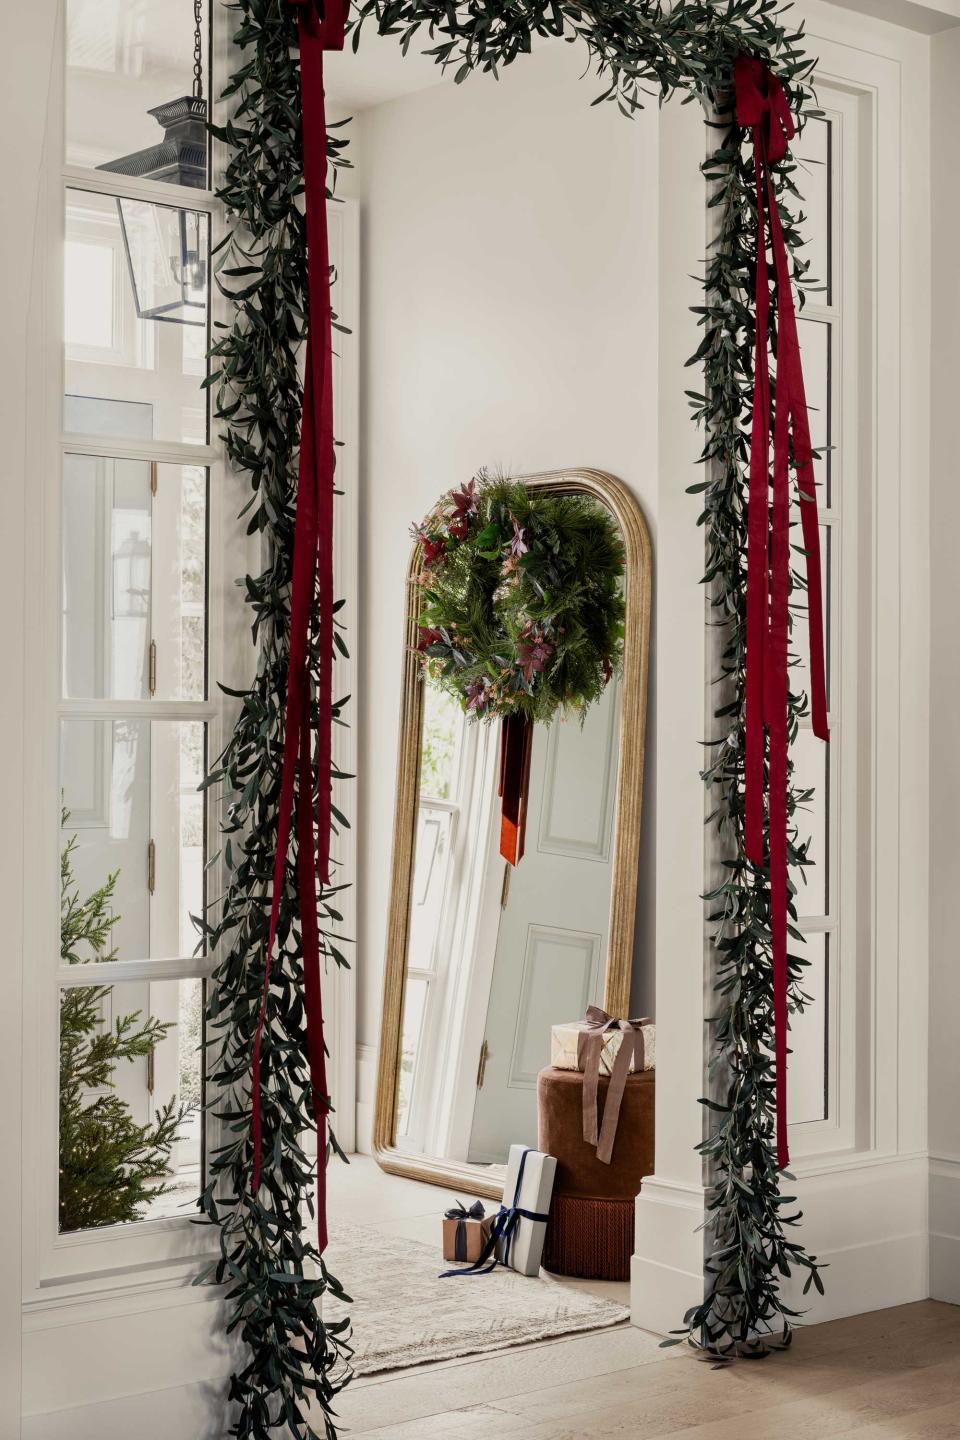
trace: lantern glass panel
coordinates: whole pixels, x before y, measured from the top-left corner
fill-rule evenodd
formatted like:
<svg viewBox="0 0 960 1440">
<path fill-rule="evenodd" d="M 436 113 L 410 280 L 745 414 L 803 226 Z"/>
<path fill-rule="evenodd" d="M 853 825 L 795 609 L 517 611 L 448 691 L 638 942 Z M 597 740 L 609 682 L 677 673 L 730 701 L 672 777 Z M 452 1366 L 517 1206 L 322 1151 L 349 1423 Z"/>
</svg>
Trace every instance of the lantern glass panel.
<svg viewBox="0 0 960 1440">
<path fill-rule="evenodd" d="M 208 216 L 203 213 L 124 198 L 117 202 L 138 318 L 184 323 L 205 326 L 207 317 Z"/>
</svg>

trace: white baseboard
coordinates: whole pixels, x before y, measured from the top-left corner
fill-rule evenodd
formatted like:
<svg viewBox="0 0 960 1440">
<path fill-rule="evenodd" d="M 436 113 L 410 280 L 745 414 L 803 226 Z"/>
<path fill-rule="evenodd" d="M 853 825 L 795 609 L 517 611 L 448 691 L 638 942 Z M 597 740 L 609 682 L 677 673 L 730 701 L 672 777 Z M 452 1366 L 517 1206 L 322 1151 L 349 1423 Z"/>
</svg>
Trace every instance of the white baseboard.
<svg viewBox="0 0 960 1440">
<path fill-rule="evenodd" d="M 356 1149 L 359 1153 L 369 1155 L 373 1153 L 373 1121 L 376 1087 L 377 1053 L 375 1046 L 357 1043 L 356 1051 Z"/>
<path fill-rule="evenodd" d="M 679 1327 L 686 1311 L 701 1301 L 703 1294 L 703 1236 L 700 1230 L 704 1217 L 704 1190 L 698 1186 L 687 1186 L 651 1176 L 644 1179 L 641 1192 L 636 1201 L 636 1228 L 634 1252 L 631 1264 L 631 1320 L 634 1325 L 662 1334 Z"/>
<path fill-rule="evenodd" d="M 924 1155 L 896 1156 L 866 1156 L 805 1174 L 799 1165 L 795 1192 L 804 1216 L 796 1234 L 806 1249 L 823 1263 L 824 1296 L 813 1289 L 802 1295 L 805 1274 L 799 1273 L 784 1286 L 784 1297 L 804 1313 L 805 1324 L 814 1324 L 925 1299 L 929 1294 L 929 1245 L 927 1211 L 928 1161 Z"/>
<path fill-rule="evenodd" d="M 224 1306 L 216 1290 L 187 1288 L 144 1293 L 122 1304 L 73 1302 L 28 1308 L 24 1313 L 22 1403 L 25 1435 L 46 1434 L 39 1422 L 59 1412 L 84 1413 L 90 1409 L 123 1402 L 150 1410 L 143 1397 L 154 1391 L 164 1394 L 186 1387 L 208 1395 L 220 1387 L 241 1358 L 237 1340 L 225 1334 Z M 170 1434 L 195 1434 L 184 1429 Z"/>
<path fill-rule="evenodd" d="M 171 1436 L 192 1440 L 221 1440 L 226 1431 L 227 1381 L 217 1382 L 196 1383 L 25 1417 L 22 1424 L 21 1440 L 128 1440 L 131 1435 L 140 1440 L 171 1440 Z"/>
<path fill-rule="evenodd" d="M 813 1324 L 924 1299 L 929 1295 L 960 1304 L 960 1162 L 929 1161 L 925 1155 L 854 1157 L 798 1175 L 795 1189 L 804 1218 L 795 1236 L 823 1265 L 824 1295 L 802 1291 L 807 1272 L 798 1272 L 783 1288 L 784 1297 Z M 634 1324 L 664 1334 L 681 1326 L 683 1313 L 702 1298 L 703 1235 L 696 1230 L 704 1218 L 703 1191 L 650 1176 L 636 1201 L 636 1237 L 631 1278 L 631 1315 Z"/>
<path fill-rule="evenodd" d="M 932 1298 L 960 1305 L 960 1159 L 949 1157 L 931 1157 L 929 1178 L 930 1284 L 929 1292 Z"/>
</svg>

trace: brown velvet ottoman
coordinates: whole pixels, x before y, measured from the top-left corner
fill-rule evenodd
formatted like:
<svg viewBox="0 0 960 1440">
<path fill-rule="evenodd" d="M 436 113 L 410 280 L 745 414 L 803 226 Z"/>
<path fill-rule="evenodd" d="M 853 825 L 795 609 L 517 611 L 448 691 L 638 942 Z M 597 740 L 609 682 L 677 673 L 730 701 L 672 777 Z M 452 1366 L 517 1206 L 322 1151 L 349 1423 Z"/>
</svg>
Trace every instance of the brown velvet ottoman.
<svg viewBox="0 0 960 1440">
<path fill-rule="evenodd" d="M 543 1258 L 544 1268 L 558 1274 L 597 1279 L 628 1279 L 634 1238 L 635 1200 L 643 1177 L 654 1172 L 654 1118 L 655 1070 L 628 1075 L 610 1165 L 598 1162 L 594 1148 L 583 1140 L 583 1073 L 548 1067 L 538 1075 L 538 1149 L 556 1158 L 557 1166 Z M 601 1120 L 610 1078 L 600 1075 L 598 1109 Z"/>
</svg>

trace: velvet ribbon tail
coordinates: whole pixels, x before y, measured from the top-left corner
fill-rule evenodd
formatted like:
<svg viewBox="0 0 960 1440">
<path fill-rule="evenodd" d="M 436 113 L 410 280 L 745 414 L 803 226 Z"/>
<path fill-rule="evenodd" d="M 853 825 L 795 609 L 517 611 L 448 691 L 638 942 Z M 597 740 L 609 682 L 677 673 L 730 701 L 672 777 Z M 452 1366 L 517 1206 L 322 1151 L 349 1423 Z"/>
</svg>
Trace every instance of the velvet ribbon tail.
<svg viewBox="0 0 960 1440">
<path fill-rule="evenodd" d="M 260 1188 L 262 1161 L 262 1053 L 270 982 L 296 798 L 296 886 L 302 944 L 307 1045 L 312 1107 L 317 1127 L 317 1202 L 319 1252 L 326 1247 L 326 1122 L 329 1111 L 323 1031 L 317 880 L 328 884 L 331 818 L 333 597 L 332 559 L 334 450 L 332 382 L 332 342 L 326 202 L 327 139 L 323 84 L 323 51 L 343 48 L 344 0 L 328 0 L 322 20 L 310 0 L 290 0 L 298 9 L 307 244 L 309 310 L 295 523 L 284 740 L 270 917 L 263 986 L 252 1055 L 252 1195 Z M 309 637 L 316 615 L 319 648 L 316 711 L 317 801 L 314 810 Z"/>
<path fill-rule="evenodd" d="M 512 865 L 517 866 L 524 853 L 534 722 L 520 712 L 504 717 L 501 723 L 501 739 L 498 795 L 501 799 L 501 825 L 500 854 Z"/>
<path fill-rule="evenodd" d="M 632 1067 L 635 1073 L 643 1072 L 645 1060 L 645 1045 L 642 1026 L 651 1022 L 648 1017 L 617 1020 L 598 1006 L 589 1006 L 578 1039 L 578 1065 L 584 1074 L 582 1109 L 584 1142 L 596 1147 L 596 1157 L 601 1163 L 610 1164 L 628 1075 Z M 601 1058 L 606 1036 L 615 1029 L 623 1032 L 623 1037 L 615 1059 L 605 1100 L 602 1124 L 599 1120 L 599 1079 Z"/>
<path fill-rule="evenodd" d="M 763 800 L 766 777 L 776 1076 L 776 1133 L 778 1165 L 787 1166 L 788 907 L 787 835 L 790 548 L 790 453 L 792 441 L 806 563 L 812 728 L 817 737 L 828 740 L 819 526 L 805 390 L 788 259 L 770 166 L 785 158 L 795 128 L 782 85 L 762 61 L 741 57 L 735 64 L 737 121 L 752 130 L 757 209 L 755 369 L 749 476 L 744 844 L 748 859 L 758 868 L 763 866 Z M 776 406 L 773 411 L 767 346 L 770 327 L 770 287 L 767 258 L 768 245 L 773 257 L 776 286 L 775 328 L 777 339 Z M 773 413 L 773 499 L 770 507 L 769 441 Z"/>
</svg>

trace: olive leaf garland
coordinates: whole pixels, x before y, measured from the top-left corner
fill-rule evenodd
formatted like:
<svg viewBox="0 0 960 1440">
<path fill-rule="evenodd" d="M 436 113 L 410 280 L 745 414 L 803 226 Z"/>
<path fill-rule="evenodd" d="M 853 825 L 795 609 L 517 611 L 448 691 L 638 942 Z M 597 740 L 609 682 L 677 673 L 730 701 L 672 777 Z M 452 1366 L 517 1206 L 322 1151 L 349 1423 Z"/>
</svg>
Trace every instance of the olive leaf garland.
<svg viewBox="0 0 960 1440">
<path fill-rule="evenodd" d="M 454 699 L 471 718 L 483 720 L 522 715 L 532 722 L 548 723 L 558 711 L 582 715 L 601 695 L 622 662 L 624 549 L 618 526 L 608 509 L 589 496 L 553 494 L 518 482 L 482 475 L 447 493 L 414 531 L 421 553 L 418 651 L 425 678 Z"/>
<path fill-rule="evenodd" d="M 249 1056 L 262 982 L 282 746 L 300 389 L 295 357 L 302 338 L 306 269 L 298 79 L 289 0 L 234 0 L 241 64 L 224 89 L 236 112 L 217 133 L 232 153 L 220 194 L 231 227 L 219 255 L 219 282 L 236 306 L 234 321 L 213 345 L 219 414 L 232 467 L 250 476 L 249 528 L 264 535 L 268 557 L 261 574 L 243 579 L 260 658 L 255 684 L 236 696 L 241 708 L 235 732 L 207 780 L 229 800 L 223 854 L 228 886 L 204 927 L 219 959 L 207 1010 L 218 1056 L 212 1073 L 228 1138 L 213 1158 L 201 1208 L 220 1229 L 220 1259 L 203 1277 L 229 1282 L 230 1329 L 238 1330 L 250 1357 L 232 1378 L 233 1435 L 264 1440 L 279 1428 L 299 1440 L 317 1436 L 315 1400 L 326 1437 L 336 1437 L 333 1402 L 348 1373 L 349 1343 L 346 1323 L 323 1324 L 317 1304 L 324 1291 L 344 1294 L 309 1244 L 311 1161 L 300 1141 L 310 1124 L 294 864 L 288 864 L 264 1065 L 264 1202 L 246 1193 L 250 1161 Z M 718 145 L 704 166 L 721 232 L 704 269 L 703 339 L 690 363 L 704 369 L 705 391 L 691 394 L 693 418 L 704 430 L 701 526 L 708 546 L 706 576 L 724 642 L 721 665 L 724 693 L 705 777 L 726 859 L 724 882 L 711 893 L 717 1006 L 713 1021 L 711 1127 L 701 1148 L 709 1168 L 710 1279 L 703 1302 L 684 1316 L 684 1338 L 716 1357 L 766 1353 L 771 1344 L 789 1344 L 794 1313 L 780 1294 L 780 1278 L 799 1271 L 822 1289 L 817 1261 L 790 1234 L 801 1217 L 780 1187 L 774 1143 L 773 1029 L 768 875 L 748 862 L 743 845 L 746 490 L 747 423 L 753 386 L 752 238 L 757 224 L 750 161 L 729 110 L 734 60 L 743 53 L 765 59 L 780 77 L 799 122 L 811 113 L 812 62 L 775 0 L 679 0 L 668 10 L 651 0 L 358 0 L 351 27 L 354 50 L 368 24 L 408 49 L 416 41 L 460 83 L 476 70 L 494 74 L 531 50 L 535 36 L 583 44 L 603 87 L 593 103 L 612 102 L 629 118 L 649 100 L 699 99 L 718 130 Z M 795 284 L 809 284 L 794 204 L 798 199 L 790 159 L 776 167 L 774 181 Z M 807 844 L 798 838 L 794 813 L 812 794 L 790 785 L 788 858 L 795 871 L 813 863 Z M 338 965 L 347 963 L 332 936 L 338 917 L 335 885 L 320 896 L 327 952 Z M 789 956 L 790 1008 L 803 1009 L 802 956 Z M 343 137 L 332 134 L 327 153 L 331 172 L 346 163 Z M 806 695 L 790 693 L 789 734 L 807 711 Z"/>
<path fill-rule="evenodd" d="M 337 1433 L 332 1417 L 335 1396 L 349 1377 L 349 1322 L 324 1321 L 319 1304 L 324 1293 L 348 1298 L 311 1241 L 315 1160 L 302 1143 L 313 1127 L 303 990 L 303 952 L 297 896 L 295 844 L 287 859 L 262 1052 L 262 1171 L 259 1191 L 251 1195 L 251 1053 L 262 993 L 278 823 L 287 678 L 301 386 L 297 362 L 304 336 L 307 281 L 299 86 L 294 9 L 284 0 L 239 0 L 234 40 L 242 62 L 221 93 L 232 115 L 212 132 L 230 151 L 218 194 L 226 215 L 226 232 L 216 249 L 216 282 L 233 307 L 232 323 L 219 327 L 210 351 L 218 417 L 230 467 L 249 479 L 251 495 L 243 510 L 249 534 L 261 536 L 263 569 L 241 580 L 257 653 L 257 674 L 249 690 L 225 690 L 240 707 L 233 733 L 206 778 L 206 787 L 222 792 L 224 894 L 212 904 L 204 924 L 205 938 L 217 961 L 207 998 L 210 1086 L 224 1141 L 212 1156 L 199 1207 L 219 1232 L 219 1256 L 196 1279 L 224 1283 L 229 1332 L 237 1332 L 248 1356 L 230 1382 L 231 1436 L 265 1440 L 279 1429 L 298 1440 Z M 343 919 L 337 907 L 340 883 L 322 888 L 318 912 L 324 955 L 337 966 L 348 964 L 336 934 Z M 328 136 L 328 175 L 334 180 L 347 142 L 333 129 Z M 314 687 L 319 666 L 317 626 L 307 643 Z M 338 650 L 347 653 L 340 627 L 334 632 Z M 343 701 L 334 706 L 334 721 L 342 723 Z"/>
</svg>

